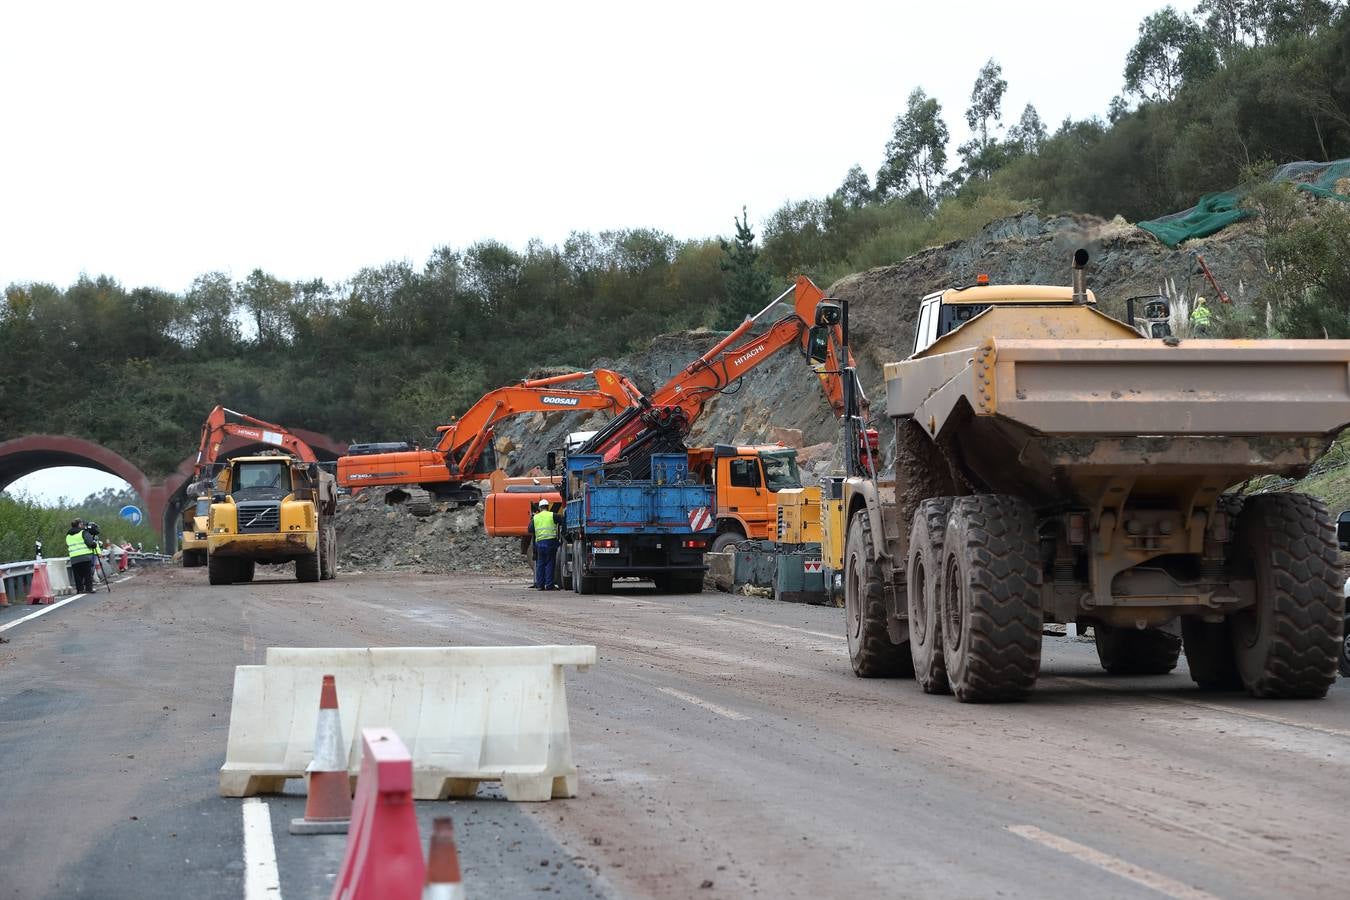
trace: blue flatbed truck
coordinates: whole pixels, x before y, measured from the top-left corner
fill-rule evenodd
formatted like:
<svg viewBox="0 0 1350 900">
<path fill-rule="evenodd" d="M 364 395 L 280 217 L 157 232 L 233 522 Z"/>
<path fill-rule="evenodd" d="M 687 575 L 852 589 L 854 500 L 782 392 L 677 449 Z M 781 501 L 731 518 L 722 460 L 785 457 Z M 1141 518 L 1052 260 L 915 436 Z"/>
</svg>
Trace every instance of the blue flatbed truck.
<svg viewBox="0 0 1350 900">
<path fill-rule="evenodd" d="M 557 587 L 570 587 L 580 594 L 608 593 L 615 577 L 634 577 L 653 580 L 658 590 L 669 592 L 700 592 L 706 567 L 704 555 L 716 535 L 715 495 L 713 485 L 695 483 L 690 476 L 687 454 L 652 454 L 650 479 L 629 480 L 607 473 L 599 454 L 568 455 L 562 488 L 565 510 L 556 569 Z"/>
</svg>

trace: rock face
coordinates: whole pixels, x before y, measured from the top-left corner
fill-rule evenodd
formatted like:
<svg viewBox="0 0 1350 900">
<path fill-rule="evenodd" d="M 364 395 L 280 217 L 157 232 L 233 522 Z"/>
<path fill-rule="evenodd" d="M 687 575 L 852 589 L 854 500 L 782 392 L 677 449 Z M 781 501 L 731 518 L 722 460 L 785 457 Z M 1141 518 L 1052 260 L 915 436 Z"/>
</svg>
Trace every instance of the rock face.
<svg viewBox="0 0 1350 900">
<path fill-rule="evenodd" d="M 1072 214 L 1049 216 L 1027 213 L 992 222 L 973 238 L 922 251 L 898 263 L 847 276 L 829 287 L 829 295 L 849 300 L 853 347 L 866 389 L 880 421 L 883 407 L 882 372 L 884 364 L 907 357 L 913 342 L 913 325 L 920 299 L 935 290 L 973 282 L 977 274 L 986 273 L 994 282 L 1069 284 L 1072 252 L 1081 247 L 1089 251 L 1088 283 L 1104 311 L 1123 318 L 1126 297 L 1159 294 L 1188 301 L 1201 294 L 1213 300 L 1216 295 L 1195 264 L 1194 252 L 1198 250 L 1237 304 L 1253 302 L 1266 278 L 1260 239 L 1245 222 L 1178 250 L 1170 249 L 1128 222 Z M 837 426 L 815 379 L 799 353 L 784 351 L 754 371 L 739 386 L 709 403 L 691 435 L 692 444 L 776 442 L 803 447 L 804 475 L 811 478 L 832 470 L 836 457 Z M 599 427 L 607 417 L 552 413 L 518 418 L 497 429 L 512 450 L 500 459 L 511 474 L 524 474 L 543 464 L 547 450 L 560 448 L 568 432 Z M 710 348 L 721 335 L 706 330 L 657 336 L 646 349 L 622 358 L 599 360 L 594 364 L 625 372 L 648 392 Z M 893 463 L 893 448 L 887 424 L 881 420 L 885 465 Z"/>
<path fill-rule="evenodd" d="M 1087 280 L 1104 311 L 1123 318 L 1126 297 L 1159 294 L 1188 301 L 1199 295 L 1216 297 L 1194 262 L 1197 249 L 1237 304 L 1253 303 L 1266 277 L 1259 237 L 1246 222 L 1175 251 L 1129 223 L 1080 215 L 1042 216 L 1028 213 L 992 222 L 973 238 L 922 251 L 896 264 L 850 275 L 831 285 L 827 293 L 849 301 L 854 351 L 882 438 L 884 467 L 895 464 L 890 424 L 884 421 L 883 365 L 909 355 L 919 300 L 931 291 L 973 282 L 980 272 L 995 282 L 1069 284 L 1072 251 L 1082 246 L 1091 254 Z M 798 447 L 804 480 L 809 484 L 838 466 L 837 427 L 815 377 L 798 352 L 781 352 L 724 394 L 713 399 L 693 429 L 690 445 L 776 443 Z M 440 512 L 426 519 L 415 519 L 401 507 L 385 507 L 381 493 L 367 492 L 359 500 L 344 499 L 338 522 L 342 564 L 357 567 L 413 567 L 431 571 L 496 571 L 528 567 L 516 540 L 485 538 L 481 525 L 482 507 Z M 568 432 L 599 428 L 609 416 L 552 412 L 516 417 L 497 427 L 498 462 L 512 475 L 540 473 L 548 451 L 561 448 Z M 648 394 L 712 346 L 723 335 L 704 330 L 658 336 L 645 349 L 620 358 L 595 360 L 593 365 L 623 371 Z M 534 377 L 562 372 L 552 369 L 527 374 Z"/>
</svg>

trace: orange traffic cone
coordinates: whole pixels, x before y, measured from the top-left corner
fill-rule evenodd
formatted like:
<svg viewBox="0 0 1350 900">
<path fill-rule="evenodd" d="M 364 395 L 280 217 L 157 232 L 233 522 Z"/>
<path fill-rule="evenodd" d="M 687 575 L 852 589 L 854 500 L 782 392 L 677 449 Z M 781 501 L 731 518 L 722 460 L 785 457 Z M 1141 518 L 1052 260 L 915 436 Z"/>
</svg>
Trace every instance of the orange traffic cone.
<svg viewBox="0 0 1350 900">
<path fill-rule="evenodd" d="M 31 605 L 38 604 L 42 605 L 54 603 L 55 597 L 51 587 L 46 562 L 40 561 L 35 564 L 27 601 Z"/>
<path fill-rule="evenodd" d="M 434 819 L 428 857 L 426 883 L 422 896 L 423 900 L 464 900 L 466 895 L 462 884 L 452 821 L 448 816 Z"/>
<path fill-rule="evenodd" d="M 352 797 L 340 721 L 334 675 L 324 675 L 315 738 L 313 759 L 307 768 L 308 778 L 307 800 L 304 818 L 292 819 L 289 830 L 293 834 L 330 834 L 347 832 L 352 812 Z"/>
</svg>

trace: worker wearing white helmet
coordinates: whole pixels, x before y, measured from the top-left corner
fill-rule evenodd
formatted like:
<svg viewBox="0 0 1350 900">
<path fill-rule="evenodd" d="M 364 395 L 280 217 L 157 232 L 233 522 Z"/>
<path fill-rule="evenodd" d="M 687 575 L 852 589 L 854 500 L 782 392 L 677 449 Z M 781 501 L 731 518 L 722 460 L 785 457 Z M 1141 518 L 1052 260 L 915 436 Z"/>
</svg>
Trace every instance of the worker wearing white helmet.
<svg viewBox="0 0 1350 900">
<path fill-rule="evenodd" d="M 562 519 L 559 514 L 550 509 L 550 502 L 546 497 L 538 500 L 537 511 L 529 523 L 528 533 L 534 539 L 535 555 L 535 573 L 533 589 L 542 590 L 554 590 L 555 560 L 559 542 L 560 527 Z"/>
</svg>

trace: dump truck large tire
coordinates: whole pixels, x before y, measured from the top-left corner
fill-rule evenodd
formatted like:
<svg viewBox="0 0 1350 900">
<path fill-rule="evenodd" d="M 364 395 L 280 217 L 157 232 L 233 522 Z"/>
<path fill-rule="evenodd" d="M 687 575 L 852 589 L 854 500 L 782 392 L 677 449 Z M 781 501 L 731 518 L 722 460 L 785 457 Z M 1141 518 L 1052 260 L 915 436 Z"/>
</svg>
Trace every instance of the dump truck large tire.
<svg viewBox="0 0 1350 900">
<path fill-rule="evenodd" d="M 1042 627 L 1040 555 L 1035 515 L 1031 507 L 1020 499 L 998 495 L 977 495 L 955 499 L 948 521 L 942 556 L 942 634 L 947 675 L 953 693 L 963 702 L 1004 701 L 1023 698 L 1035 684 L 1040 664 Z"/>
<path fill-rule="evenodd" d="M 935 498 L 922 502 L 916 511 L 911 530 L 906 578 L 906 585 L 909 625 L 909 644 L 916 681 L 926 693 L 942 694 L 951 693 L 946 672 L 939 610 L 942 551 L 946 526 L 953 498 Z"/>
<path fill-rule="evenodd" d="M 296 577 L 298 581 L 306 583 L 319 582 L 321 574 L 321 555 L 322 541 L 319 541 L 320 549 L 296 558 Z"/>
<path fill-rule="evenodd" d="M 208 555 L 207 567 L 209 585 L 226 585 L 234 583 L 237 573 L 236 561 L 234 558 Z"/>
<path fill-rule="evenodd" d="M 1182 620 L 1182 633 L 1183 645 L 1189 671 L 1192 679 L 1203 691 L 1240 691 L 1243 686 L 1237 669 L 1229 622 L 1208 623 L 1198 618 L 1190 617 Z"/>
<path fill-rule="evenodd" d="M 1248 498 L 1239 519 L 1234 559 L 1248 563 L 1256 583 L 1256 604 L 1229 617 L 1230 628 L 1238 671 L 1248 692 L 1259 698 L 1322 698 L 1334 681 L 1342 647 L 1345 600 L 1337 560 L 1338 551 L 1331 517 L 1323 503 L 1299 494 L 1269 494 Z"/>
<path fill-rule="evenodd" d="M 846 632 L 849 654 L 854 672 L 859 677 L 901 677 L 913 674 L 909 648 L 906 644 L 894 645 L 888 635 L 884 597 L 885 573 L 874 559 L 870 523 L 866 510 L 858 510 L 849 522 L 844 559 L 844 581 Z"/>
<path fill-rule="evenodd" d="M 1093 626 L 1096 647 L 1100 663 L 1107 672 L 1117 675 L 1158 675 L 1170 673 L 1178 664 L 1182 643 L 1181 636 L 1157 628 L 1139 629 L 1098 624 Z"/>
<path fill-rule="evenodd" d="M 321 555 L 321 580 L 335 580 L 337 570 L 336 527 L 330 523 L 321 529 L 322 550 Z"/>
</svg>

